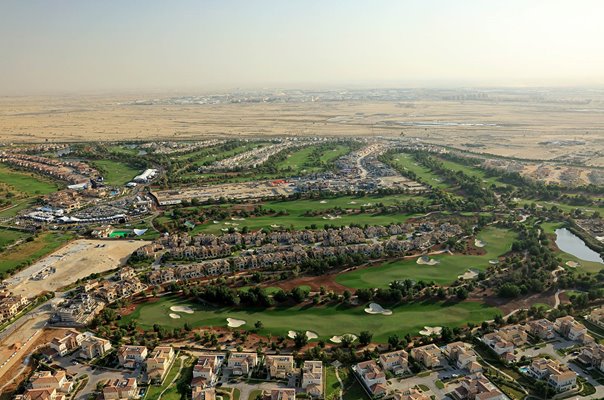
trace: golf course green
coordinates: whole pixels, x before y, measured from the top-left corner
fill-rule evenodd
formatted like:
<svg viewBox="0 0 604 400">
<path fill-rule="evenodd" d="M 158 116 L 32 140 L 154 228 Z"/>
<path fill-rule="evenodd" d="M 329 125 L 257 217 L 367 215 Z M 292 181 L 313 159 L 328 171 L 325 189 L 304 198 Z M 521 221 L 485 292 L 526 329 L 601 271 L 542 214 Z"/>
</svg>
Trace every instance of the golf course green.
<svg viewBox="0 0 604 400">
<path fill-rule="evenodd" d="M 489 260 L 494 259 L 510 250 L 515 236 L 514 232 L 489 226 L 477 235 L 478 239 L 485 242 L 485 255 L 457 255 L 441 254 L 430 257 L 439 262 L 435 265 L 427 265 L 417 264 L 417 257 L 413 257 L 402 260 L 391 261 L 377 266 L 358 269 L 341 274 L 336 277 L 336 282 L 354 289 L 365 288 L 386 287 L 391 281 L 410 279 L 417 281 L 422 280 L 428 282 L 433 281 L 438 284 L 450 284 L 470 268 L 478 270 L 486 270 L 489 265 Z"/>
<path fill-rule="evenodd" d="M 328 340 L 331 336 L 349 333 L 357 334 L 365 330 L 372 332 L 376 341 L 385 342 L 390 334 L 416 334 L 425 326 L 462 326 L 468 322 L 479 323 L 484 320 L 491 319 L 500 310 L 478 302 L 467 302 L 444 304 L 440 302 L 409 303 L 391 307 L 393 314 L 389 316 L 367 314 L 364 310 L 365 306 L 350 306 L 344 305 L 279 307 L 268 309 L 260 309 L 218 308 L 203 306 L 175 296 L 167 296 L 138 306 L 132 313 L 122 318 L 121 323 L 126 324 L 135 320 L 141 328 L 151 329 L 155 323 L 168 328 L 183 327 L 186 322 L 193 327 L 227 327 L 226 317 L 247 321 L 240 329 L 253 329 L 255 321 L 262 321 L 263 327 L 258 333 L 286 336 L 289 330 L 307 330 L 317 333 L 321 339 Z M 169 310 L 174 306 L 186 306 L 194 310 L 193 314 Z M 178 314 L 181 318 L 170 318 L 171 313 Z"/>
</svg>

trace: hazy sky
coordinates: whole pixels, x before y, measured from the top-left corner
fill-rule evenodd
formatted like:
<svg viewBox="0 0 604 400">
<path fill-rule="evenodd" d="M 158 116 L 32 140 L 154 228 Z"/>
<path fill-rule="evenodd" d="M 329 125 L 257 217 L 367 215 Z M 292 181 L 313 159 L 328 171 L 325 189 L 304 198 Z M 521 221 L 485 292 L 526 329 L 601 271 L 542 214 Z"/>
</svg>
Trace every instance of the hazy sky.
<svg viewBox="0 0 604 400">
<path fill-rule="evenodd" d="M 604 1 L 506 0 L 395 0 L 391 1 L 261 0 L 170 1 L 166 0 L 117 1 L 107 0 L 1 0 L 0 5 L 0 94 L 20 94 L 81 91 L 226 89 L 263 87 L 348 86 L 497 85 L 604 84 Z"/>
</svg>

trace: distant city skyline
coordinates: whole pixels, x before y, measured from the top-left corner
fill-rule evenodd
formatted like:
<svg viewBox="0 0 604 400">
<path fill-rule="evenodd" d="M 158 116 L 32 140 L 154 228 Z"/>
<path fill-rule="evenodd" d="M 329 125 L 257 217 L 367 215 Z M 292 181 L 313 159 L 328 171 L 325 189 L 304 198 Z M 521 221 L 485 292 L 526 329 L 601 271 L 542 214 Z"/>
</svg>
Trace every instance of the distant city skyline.
<svg viewBox="0 0 604 400">
<path fill-rule="evenodd" d="M 604 12 L 604 2 L 593 0 L 478 1 L 429 0 L 401 1 L 250 1 L 232 0 L 212 2 L 187 0 L 172 2 L 154 0 L 85 2 L 65 0 L 52 1 L 33 0 L 29 1 L 5 1 L 0 4 L 0 95 L 19 95 L 86 92 L 175 91 L 185 92 L 279 87 L 288 88 L 441 86 L 604 86 L 604 25 L 600 20 Z"/>
</svg>

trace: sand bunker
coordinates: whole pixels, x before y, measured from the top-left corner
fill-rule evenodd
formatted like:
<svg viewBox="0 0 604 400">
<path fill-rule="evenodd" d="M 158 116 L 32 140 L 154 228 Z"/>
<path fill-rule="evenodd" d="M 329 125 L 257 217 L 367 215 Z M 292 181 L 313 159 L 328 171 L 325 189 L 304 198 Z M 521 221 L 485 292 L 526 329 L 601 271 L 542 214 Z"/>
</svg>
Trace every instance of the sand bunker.
<svg viewBox="0 0 604 400">
<path fill-rule="evenodd" d="M 416 263 L 422 265 L 429 265 L 431 266 L 439 264 L 439 261 L 428 257 L 426 256 L 422 256 L 417 259 Z"/>
<path fill-rule="evenodd" d="M 353 205 L 358 204 L 354 201 L 351 201 L 347 204 Z"/>
<path fill-rule="evenodd" d="M 191 308 L 187 306 L 173 306 L 169 308 L 171 309 L 170 310 L 174 312 L 179 312 L 183 313 L 192 314 L 194 313 L 194 310 Z"/>
<path fill-rule="evenodd" d="M 463 275 L 459 275 L 458 278 L 464 280 L 470 280 L 475 278 L 478 276 L 478 272 L 477 272 L 473 270 L 469 269 Z"/>
<path fill-rule="evenodd" d="M 489 260 L 489 264 L 493 265 L 497 265 L 499 264 L 499 260 Z"/>
<path fill-rule="evenodd" d="M 227 318 L 228 326 L 231 327 L 236 328 L 246 324 L 246 321 L 232 318 Z"/>
<path fill-rule="evenodd" d="M 484 242 L 478 239 L 475 239 L 475 243 L 474 241 L 475 246 L 481 248 L 486 246 L 486 242 Z"/>
<path fill-rule="evenodd" d="M 174 319 L 178 319 L 182 317 L 179 314 L 171 313 L 169 314 L 170 318 Z"/>
<path fill-rule="evenodd" d="M 427 336 L 429 336 L 435 334 L 437 335 L 441 333 L 442 331 L 442 327 L 433 327 L 425 326 L 424 329 L 419 331 L 420 335 Z"/>
<path fill-rule="evenodd" d="M 328 202 L 326 200 L 322 200 L 321 199 L 320 204 L 325 204 Z"/>
<path fill-rule="evenodd" d="M 281 226 L 276 224 L 271 224 L 270 227 L 273 228 L 278 228 Z"/>
<path fill-rule="evenodd" d="M 306 331 L 305 334 L 308 340 L 317 339 L 319 335 L 314 332 L 310 331 Z M 289 331 L 288 332 L 288 338 L 293 339 L 296 337 L 296 331 L 291 330 Z"/>
<path fill-rule="evenodd" d="M 574 261 L 567 261 L 565 264 L 569 267 L 574 268 L 578 267 L 580 264 Z"/>
<path fill-rule="evenodd" d="M 388 309 L 385 309 L 380 305 L 376 303 L 370 303 L 369 305 L 364 311 L 369 314 L 371 314 L 392 315 L 392 311 Z"/>
<path fill-rule="evenodd" d="M 349 336 L 354 340 L 352 341 L 356 341 L 358 338 L 356 335 L 352 334 L 343 334 L 345 335 L 337 336 L 332 336 L 330 339 L 331 342 L 334 343 L 338 344 L 342 342 L 342 338 L 345 336 Z"/>
</svg>

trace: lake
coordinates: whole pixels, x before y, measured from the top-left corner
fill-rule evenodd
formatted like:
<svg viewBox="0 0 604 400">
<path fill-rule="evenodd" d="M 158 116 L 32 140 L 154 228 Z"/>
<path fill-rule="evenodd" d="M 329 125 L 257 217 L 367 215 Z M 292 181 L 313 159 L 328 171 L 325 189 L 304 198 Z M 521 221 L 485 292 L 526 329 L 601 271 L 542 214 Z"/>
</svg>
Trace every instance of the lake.
<svg viewBox="0 0 604 400">
<path fill-rule="evenodd" d="M 555 230 L 556 238 L 555 242 L 559 249 L 580 259 L 586 261 L 596 262 L 604 264 L 604 261 L 598 253 L 588 247 L 585 242 L 566 228 L 563 228 Z"/>
</svg>

